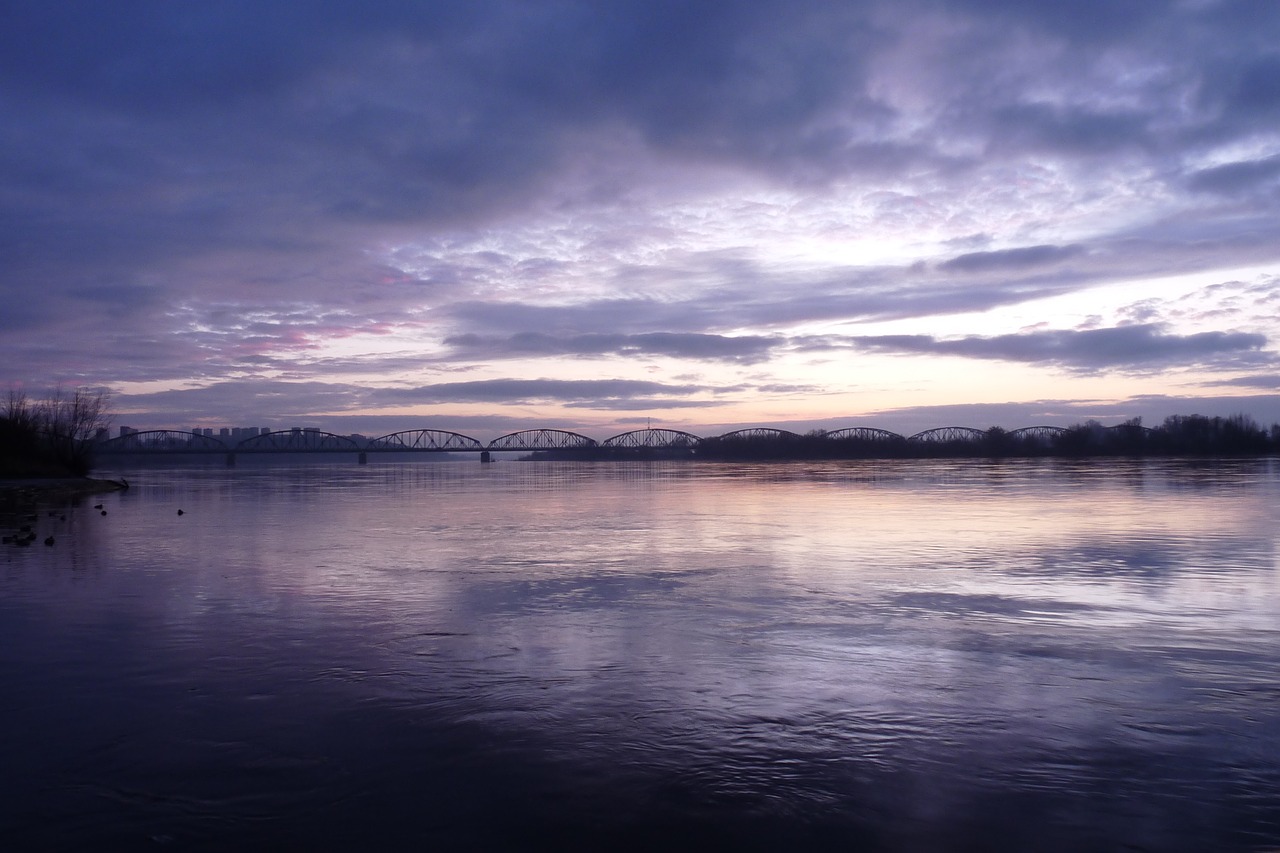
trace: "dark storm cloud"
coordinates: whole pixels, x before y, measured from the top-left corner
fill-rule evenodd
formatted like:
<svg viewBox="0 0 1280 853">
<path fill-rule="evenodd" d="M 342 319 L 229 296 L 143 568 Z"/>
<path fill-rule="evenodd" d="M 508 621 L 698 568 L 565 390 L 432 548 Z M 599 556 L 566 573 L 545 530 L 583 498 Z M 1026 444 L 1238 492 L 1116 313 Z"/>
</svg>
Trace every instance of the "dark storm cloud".
<svg viewBox="0 0 1280 853">
<path fill-rule="evenodd" d="M 1223 356 L 1257 351 L 1268 342 L 1260 334 L 1212 332 L 1185 335 L 1167 334 L 1156 324 L 1145 324 L 1102 329 L 1042 331 L 986 337 L 973 336 L 956 339 L 943 339 L 922 335 L 897 335 L 850 337 L 848 341 L 858 347 L 887 352 L 944 355 L 1035 363 L 1049 363 L 1073 369 L 1139 368 L 1177 364 L 1197 364 Z"/>
</svg>

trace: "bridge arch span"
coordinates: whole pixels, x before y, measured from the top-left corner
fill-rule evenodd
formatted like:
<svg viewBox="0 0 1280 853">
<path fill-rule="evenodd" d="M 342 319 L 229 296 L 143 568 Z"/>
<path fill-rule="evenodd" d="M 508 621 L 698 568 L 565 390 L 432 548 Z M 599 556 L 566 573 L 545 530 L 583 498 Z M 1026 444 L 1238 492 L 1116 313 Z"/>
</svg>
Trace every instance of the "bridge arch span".
<svg viewBox="0 0 1280 853">
<path fill-rule="evenodd" d="M 484 449 L 492 451 L 526 451 L 576 449 L 584 449 L 598 446 L 595 440 L 580 434 L 560 429 L 530 429 L 506 434 L 491 441 Z"/>
<path fill-rule="evenodd" d="M 679 430 L 649 428 L 635 430 L 616 435 L 604 440 L 600 445 L 604 447 L 667 449 L 695 447 L 701 440 L 699 436 Z"/>
<path fill-rule="evenodd" d="M 716 439 L 725 440 L 746 439 L 744 440 L 763 440 L 796 439 L 800 438 L 799 434 L 786 430 L 767 427 L 755 427 L 736 430 L 720 435 Z"/>
<path fill-rule="evenodd" d="M 173 430 L 145 430 L 108 439 L 93 445 L 97 453 L 162 453 L 187 452 L 225 452 L 230 449 L 226 444 L 216 438 L 192 432 Z"/>
<path fill-rule="evenodd" d="M 847 439 L 867 441 L 905 441 L 905 437 L 894 432 L 882 429 L 869 427 L 848 427 L 824 433 L 823 438 L 833 440 L 843 440 Z"/>
<path fill-rule="evenodd" d="M 359 446 L 350 438 L 311 428 L 295 428 L 262 434 L 242 440 L 232 449 L 236 452 L 276 452 L 360 450 Z"/>
<path fill-rule="evenodd" d="M 366 448 L 371 451 L 417 450 L 436 451 L 480 451 L 485 449 L 483 443 L 476 439 L 466 435 L 450 431 L 431 429 L 419 429 L 393 433 L 370 440 Z"/>
<path fill-rule="evenodd" d="M 987 435 L 981 430 L 969 427 L 950 426 L 930 429 L 915 434 L 909 437 L 907 441 L 942 443 L 972 441 L 982 440 Z"/>
<path fill-rule="evenodd" d="M 1016 439 L 1024 439 L 1050 441 L 1067 434 L 1068 430 L 1063 427 L 1042 425 L 1018 428 L 1010 431 L 1007 436 Z"/>
</svg>

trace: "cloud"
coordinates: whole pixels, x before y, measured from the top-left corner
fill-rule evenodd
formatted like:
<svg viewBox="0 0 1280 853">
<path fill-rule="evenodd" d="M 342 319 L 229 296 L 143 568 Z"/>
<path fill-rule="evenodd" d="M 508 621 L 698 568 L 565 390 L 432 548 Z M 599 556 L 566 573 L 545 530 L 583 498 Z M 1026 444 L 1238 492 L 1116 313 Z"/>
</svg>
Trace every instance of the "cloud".
<svg viewBox="0 0 1280 853">
<path fill-rule="evenodd" d="M 1038 103 L 1013 103 L 993 112 L 993 146 L 997 148 L 1007 147 L 1024 150 L 1059 152 L 1069 154 L 1099 155 L 1144 144 L 1147 138 L 1147 126 L 1151 118 L 1146 112 L 1128 110 L 1104 112 L 1086 107 L 1068 107 Z"/>
<path fill-rule="evenodd" d="M 312 382 L 290 382 L 260 379 L 239 379 L 212 383 L 198 387 L 115 395 L 112 402 L 119 414 L 116 422 L 128 425 L 142 416 L 152 423 L 183 424 L 189 419 L 202 421 L 215 417 L 223 423 L 244 426 L 277 426 L 298 419 L 312 420 L 319 413 L 338 413 L 358 408 L 367 402 L 368 388 L 340 383 Z"/>
<path fill-rule="evenodd" d="M 960 255 L 939 264 L 939 268 L 946 271 L 967 272 L 1014 271 L 1046 266 L 1080 255 L 1084 249 L 1079 245 L 1062 246 L 1039 245 L 994 251 L 975 252 Z"/>
<path fill-rule="evenodd" d="M 1254 38 L 1274 32 L 1278 17 L 1274 8 L 1262 9 L 1255 6 L 1257 31 L 1236 30 L 1245 53 L 1232 57 L 1225 51 L 1214 54 L 1205 65 L 1202 84 L 1198 91 L 1200 107 L 1209 118 L 1206 123 L 1208 131 L 1221 136 L 1240 134 L 1271 127 L 1280 111 L 1280 86 L 1276 81 L 1280 71 L 1280 55 L 1273 43 L 1267 47 L 1250 50 Z"/>
<path fill-rule="evenodd" d="M 1268 343 L 1264 335 L 1239 332 L 1208 332 L 1185 335 L 1167 334 L 1155 323 L 1111 328 L 1080 330 L 1051 330 L 985 337 L 979 336 L 945 339 L 922 335 L 855 336 L 848 338 L 849 343 L 864 349 L 890 352 L 941 355 L 1035 363 L 1047 363 L 1075 370 L 1144 368 L 1177 364 L 1201 363 L 1226 355 L 1257 351 Z"/>
<path fill-rule="evenodd" d="M 1280 373 L 1267 373 L 1234 377 L 1209 381 L 1204 384 L 1211 386 L 1228 387 L 1253 388 L 1270 391 L 1280 391 Z"/>
<path fill-rule="evenodd" d="M 642 399 L 650 401 L 664 397 L 678 398 L 706 392 L 708 388 L 692 385 L 676 385 L 640 380 L 608 379 L 584 380 L 532 379 L 492 379 L 460 382 L 440 383 L 405 389 L 380 389 L 372 393 L 373 401 L 383 405 L 396 405 L 434 403 L 485 403 L 522 404 L 544 402 L 602 405 Z"/>
<path fill-rule="evenodd" d="M 329 382 L 294 382 L 274 380 L 241 380 L 215 383 L 202 387 L 115 396 L 123 424 L 141 415 L 173 423 L 175 418 L 190 410 L 214 414 L 224 422 L 256 426 L 304 423 L 357 423 L 363 419 L 362 411 L 425 405 L 486 404 L 497 406 L 552 404 L 575 408 L 615 411 L 672 409 L 723 405 L 728 395 L 748 390 L 745 386 L 727 387 L 620 379 L 570 380 L 515 378 L 437 383 L 409 388 L 361 386 Z M 528 418 L 464 415 L 453 416 L 399 416 L 395 419 L 370 419 L 384 425 L 404 424 L 403 428 L 430 423 L 528 425 Z"/>
<path fill-rule="evenodd" d="M 564 337 L 586 336 L 601 328 L 632 337 L 664 332 L 671 335 L 732 337 L 720 333 L 743 328 L 769 329 L 816 320 L 881 320 L 963 313 L 1026 302 L 1072 291 L 1097 273 L 1072 272 L 1011 277 L 998 272 L 961 281 L 936 277 L 912 267 L 886 268 L 827 268 L 818 270 L 764 269 L 755 264 L 739 264 L 712 279 L 712 284 L 670 298 L 584 298 L 569 304 L 538 304 L 516 299 L 456 302 L 441 311 L 472 334 L 518 336 L 532 329 L 548 329 Z M 770 335 L 745 336 L 746 346 L 763 348 Z M 649 272 L 660 277 L 665 269 L 658 267 Z"/>
<path fill-rule="evenodd" d="M 1077 43 L 1104 45 L 1129 38 L 1163 16 L 1167 11 L 1140 0 L 1083 0 L 1068 7 L 1050 0 L 963 0 L 950 5 L 973 13 L 1005 19 L 1023 26 L 1068 38 Z"/>
<path fill-rule="evenodd" d="M 1196 191 L 1218 193 L 1228 195 L 1254 191 L 1280 177 L 1280 154 L 1256 160 L 1238 161 L 1195 171 L 1187 176 L 1187 186 Z"/>
<path fill-rule="evenodd" d="M 444 343 L 453 347 L 452 357 L 486 359 L 537 356 L 602 356 L 643 357 L 662 356 L 686 359 L 753 363 L 763 361 L 780 342 L 779 338 L 759 336 L 730 336 L 688 333 L 596 334 L 559 337 L 533 332 L 526 332 L 503 338 L 468 334 L 446 337 Z"/>
</svg>

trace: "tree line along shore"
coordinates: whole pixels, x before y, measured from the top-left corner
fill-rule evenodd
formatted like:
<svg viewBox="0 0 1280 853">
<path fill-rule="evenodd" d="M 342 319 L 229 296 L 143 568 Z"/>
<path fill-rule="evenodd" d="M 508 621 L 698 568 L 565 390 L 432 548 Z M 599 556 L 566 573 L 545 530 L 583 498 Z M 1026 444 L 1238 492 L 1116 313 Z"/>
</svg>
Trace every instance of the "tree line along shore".
<svg viewBox="0 0 1280 853">
<path fill-rule="evenodd" d="M 703 440 L 697 447 L 698 456 L 705 459 L 796 458 L 959 458 L 1220 455 L 1263 455 L 1280 452 L 1280 424 L 1264 429 L 1247 416 L 1217 417 L 1193 415 L 1168 417 L 1159 427 L 1145 427 L 1138 418 L 1109 428 L 1093 421 L 1068 427 L 1010 431 L 997 426 L 983 431 L 965 429 L 952 437 L 929 440 L 910 440 L 898 437 L 831 437 L 819 430 L 802 435 L 741 439 L 731 436 Z"/>
<path fill-rule="evenodd" d="M 92 440 L 111 423 L 107 392 L 81 388 L 69 392 L 59 387 L 41 400 L 31 400 L 20 390 L 10 389 L 0 416 L 0 480 L 85 477 L 93 466 Z"/>
<path fill-rule="evenodd" d="M 594 447 L 585 449 L 536 451 L 521 458 L 528 460 L 638 459 L 767 460 L 906 458 L 967 458 L 1135 456 L 1242 456 L 1280 453 L 1280 424 L 1265 429 L 1246 415 L 1224 417 L 1193 415 L 1169 416 L 1159 427 L 1145 427 L 1138 418 L 1110 427 L 1091 421 L 1065 428 L 1055 427 L 1009 431 L 999 427 L 954 430 L 954 437 L 927 440 L 911 439 L 876 430 L 864 435 L 834 435 L 818 429 L 805 434 L 763 430 L 701 439 L 694 446 L 675 448 Z"/>
</svg>

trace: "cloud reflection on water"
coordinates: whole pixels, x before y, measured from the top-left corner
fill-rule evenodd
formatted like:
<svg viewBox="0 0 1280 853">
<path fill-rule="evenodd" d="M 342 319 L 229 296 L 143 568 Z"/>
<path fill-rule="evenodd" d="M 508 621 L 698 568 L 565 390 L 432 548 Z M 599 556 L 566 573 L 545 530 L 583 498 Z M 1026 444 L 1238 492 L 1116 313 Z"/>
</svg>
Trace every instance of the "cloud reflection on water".
<svg viewBox="0 0 1280 853">
<path fill-rule="evenodd" d="M 874 463 L 770 466 L 426 465 L 149 472 L 111 501 L 111 516 L 76 518 L 66 550 L 7 555 L 0 626 L 7 636 L 0 675 L 21 688 L 4 721 L 35 728 L 15 764 L 42 781 L 52 810 L 88 808 L 90 834 L 111 819 L 75 786 L 173 796 L 221 790 L 186 818 L 133 799 L 125 811 L 141 825 L 170 822 L 182 839 L 222 841 L 383 821 L 396 838 L 520 840 L 527 831 L 661 840 L 676 829 L 758 846 L 796 836 L 824 845 L 1078 849 L 1135 844 L 1157 849 L 1237 848 L 1280 827 L 1280 781 L 1267 758 L 1280 733 L 1277 714 L 1275 468 L 1267 461 L 1208 471 L 1180 463 Z M 38 723 L 51 706 L 57 730 Z M 92 717 L 65 712 L 89 703 Z"/>
</svg>

